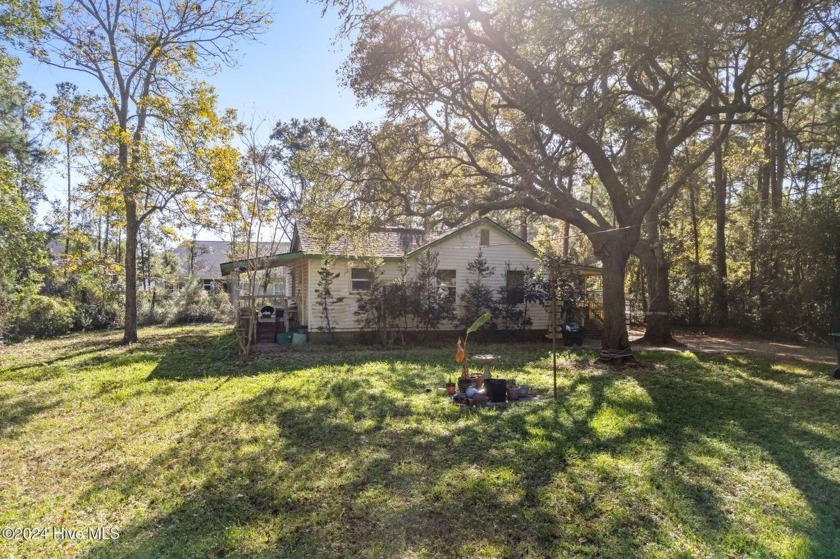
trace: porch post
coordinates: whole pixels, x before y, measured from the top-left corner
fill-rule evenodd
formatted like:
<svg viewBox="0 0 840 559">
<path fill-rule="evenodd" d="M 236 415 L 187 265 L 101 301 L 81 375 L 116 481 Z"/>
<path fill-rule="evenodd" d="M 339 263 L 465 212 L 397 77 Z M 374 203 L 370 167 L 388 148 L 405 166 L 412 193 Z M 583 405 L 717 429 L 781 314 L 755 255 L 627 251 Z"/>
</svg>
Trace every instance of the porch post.
<svg viewBox="0 0 840 559">
<path fill-rule="evenodd" d="M 237 271 L 231 273 L 230 284 L 230 300 L 233 308 L 234 318 L 235 322 L 239 320 L 239 315 L 240 299 L 239 295 L 240 281 L 240 273 Z"/>
</svg>

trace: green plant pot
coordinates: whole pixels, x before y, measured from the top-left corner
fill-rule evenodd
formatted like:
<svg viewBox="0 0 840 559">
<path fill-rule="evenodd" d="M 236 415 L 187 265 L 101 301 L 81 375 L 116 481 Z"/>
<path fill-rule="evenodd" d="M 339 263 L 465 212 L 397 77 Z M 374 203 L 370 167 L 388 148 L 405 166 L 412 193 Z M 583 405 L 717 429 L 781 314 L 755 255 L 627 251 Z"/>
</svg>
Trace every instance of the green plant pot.
<svg viewBox="0 0 840 559">
<path fill-rule="evenodd" d="M 463 392 L 467 389 L 466 388 L 472 385 L 474 381 L 472 381 L 474 380 L 469 378 L 463 379 L 465 378 L 459 378 L 457 382 L 458 388 L 459 391 Z"/>
</svg>

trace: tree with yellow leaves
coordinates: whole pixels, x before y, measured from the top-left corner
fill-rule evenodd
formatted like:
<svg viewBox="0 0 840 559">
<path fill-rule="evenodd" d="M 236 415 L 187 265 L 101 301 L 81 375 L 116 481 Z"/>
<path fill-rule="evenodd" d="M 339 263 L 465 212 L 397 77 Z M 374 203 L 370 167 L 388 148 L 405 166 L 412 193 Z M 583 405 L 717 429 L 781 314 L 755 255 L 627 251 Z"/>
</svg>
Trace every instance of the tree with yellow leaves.
<svg viewBox="0 0 840 559">
<path fill-rule="evenodd" d="M 199 214 L 194 195 L 206 188 L 222 187 L 234 179 L 225 175 L 223 161 L 236 157 L 230 143 L 236 127 L 235 115 L 230 111 L 220 114 L 216 109 L 216 94 L 208 84 L 191 78 L 198 71 L 207 72 L 234 61 L 232 45 L 237 39 L 253 39 L 271 21 L 255 0 L 182 1 L 172 2 L 101 0 L 73 0 L 58 4 L 48 26 L 48 41 L 31 46 L 33 54 L 46 63 L 92 76 L 99 85 L 97 131 L 88 138 L 96 158 L 95 175 L 87 184 L 97 185 L 96 194 L 102 198 L 118 199 L 125 228 L 125 343 L 137 342 L 137 251 L 139 227 L 151 214 L 172 207 L 188 214 Z"/>
</svg>

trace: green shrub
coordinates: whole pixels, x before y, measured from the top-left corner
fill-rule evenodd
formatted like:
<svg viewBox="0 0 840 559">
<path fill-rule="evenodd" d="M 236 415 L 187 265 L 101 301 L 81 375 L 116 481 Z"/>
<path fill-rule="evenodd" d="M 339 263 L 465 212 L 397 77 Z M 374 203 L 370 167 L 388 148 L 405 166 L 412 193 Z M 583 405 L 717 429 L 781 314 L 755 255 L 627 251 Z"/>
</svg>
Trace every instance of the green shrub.
<svg viewBox="0 0 840 559">
<path fill-rule="evenodd" d="M 53 277 L 41 287 L 41 293 L 46 296 L 50 296 L 68 301 L 75 309 L 73 325 L 73 330 L 92 330 L 112 328 L 121 326 L 124 312 L 124 294 L 122 285 L 113 281 L 113 276 L 106 269 L 98 268 L 97 269 L 73 273 L 65 277 Z"/>
<path fill-rule="evenodd" d="M 83 277 L 72 287 L 71 294 L 77 310 L 74 320 L 74 329 L 91 330 L 117 327 L 121 326 L 124 313 L 124 295 L 121 288 L 109 282 L 105 283 L 90 277 Z"/>
<path fill-rule="evenodd" d="M 176 297 L 169 289 L 161 289 L 153 288 L 146 291 L 142 291 L 138 293 L 138 324 L 146 326 L 160 324 L 165 324 L 173 322 L 176 314 Z"/>
<path fill-rule="evenodd" d="M 11 314 L 11 318 L 8 330 L 8 340 L 13 341 L 18 341 L 29 338 L 48 338 L 68 333 L 73 326 L 76 310 L 73 304 L 65 300 L 47 296 L 34 295 L 26 299 L 19 300 L 18 304 Z"/>
<path fill-rule="evenodd" d="M 233 314 L 233 310 L 226 293 L 211 294 L 204 290 L 203 285 L 198 282 L 190 282 L 178 295 L 175 314 L 170 323 L 175 324 L 194 323 L 227 322 L 231 320 Z"/>
</svg>

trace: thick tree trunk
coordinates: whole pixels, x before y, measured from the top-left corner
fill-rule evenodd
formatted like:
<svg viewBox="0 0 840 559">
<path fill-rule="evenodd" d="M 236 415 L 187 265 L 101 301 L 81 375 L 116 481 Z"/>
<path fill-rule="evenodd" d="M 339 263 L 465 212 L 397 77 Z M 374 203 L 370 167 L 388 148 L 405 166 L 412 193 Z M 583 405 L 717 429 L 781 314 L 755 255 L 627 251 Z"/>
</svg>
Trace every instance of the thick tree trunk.
<svg viewBox="0 0 840 559">
<path fill-rule="evenodd" d="M 635 361 L 630 347 L 625 314 L 626 307 L 625 296 L 625 278 L 627 261 L 637 240 L 637 236 L 623 232 L 599 233 L 591 237 L 596 254 L 602 262 L 604 325 L 601 354 L 599 361 L 618 365 L 624 363 Z"/>
<path fill-rule="evenodd" d="M 645 272 L 648 298 L 648 308 L 646 314 L 646 327 L 645 334 L 640 342 L 656 345 L 681 345 L 673 338 L 670 320 L 669 297 L 670 293 L 669 276 L 670 266 L 658 242 L 658 236 L 654 226 L 648 228 L 649 235 L 653 229 L 653 241 L 650 237 L 640 239 L 636 246 L 634 253 L 638 256 Z"/>
<path fill-rule="evenodd" d="M 125 307 L 123 343 L 134 343 L 138 341 L 137 328 L 137 260 L 136 255 L 138 230 L 137 209 L 136 202 L 131 196 L 125 196 L 126 222 L 125 263 Z"/>
</svg>

